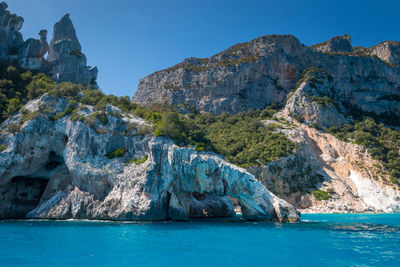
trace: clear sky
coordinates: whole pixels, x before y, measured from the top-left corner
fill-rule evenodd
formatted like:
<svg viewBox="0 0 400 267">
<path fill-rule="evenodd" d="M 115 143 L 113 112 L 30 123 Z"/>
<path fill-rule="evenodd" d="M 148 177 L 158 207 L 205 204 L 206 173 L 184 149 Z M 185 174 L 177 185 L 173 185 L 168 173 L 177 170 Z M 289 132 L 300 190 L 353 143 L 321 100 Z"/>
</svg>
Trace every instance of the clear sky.
<svg viewBox="0 0 400 267">
<path fill-rule="evenodd" d="M 324 1 L 310 0 L 117 0 L 110 1 L 104 0 L 7 0 L 10 11 L 24 17 L 25 21 L 22 31 L 24 38 L 36 37 L 40 29 L 49 29 L 48 41 L 50 40 L 54 23 L 66 13 L 70 13 L 84 52 L 87 56 L 89 65 L 96 65 L 99 69 L 98 83 L 105 93 L 111 93 L 117 95 L 133 95 L 140 79 L 154 72 L 168 67 L 180 62 L 187 57 L 208 57 L 221 51 L 236 43 L 248 41 L 260 36 L 270 34 L 294 34 L 303 44 L 310 45 L 327 40 L 331 37 L 344 34 L 351 34 L 353 45 L 371 46 L 385 40 L 400 40 L 400 0 L 361 1 L 341 0 Z"/>
</svg>

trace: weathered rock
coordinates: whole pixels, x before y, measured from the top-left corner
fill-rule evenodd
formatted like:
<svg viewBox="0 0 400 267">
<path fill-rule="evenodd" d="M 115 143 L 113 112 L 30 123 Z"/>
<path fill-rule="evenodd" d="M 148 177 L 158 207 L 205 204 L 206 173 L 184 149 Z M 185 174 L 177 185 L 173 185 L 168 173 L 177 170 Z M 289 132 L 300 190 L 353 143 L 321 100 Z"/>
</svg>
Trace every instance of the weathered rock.
<svg viewBox="0 0 400 267">
<path fill-rule="evenodd" d="M 6 57 L 10 55 L 14 55 L 18 54 L 18 49 L 23 45 L 23 39 L 22 35 L 19 31 L 23 24 L 23 18 L 11 13 L 7 10 L 8 6 L 5 2 L 1 2 L 0 5 L 0 57 L 2 58 Z"/>
<path fill-rule="evenodd" d="M 400 67 L 390 66 L 385 62 L 368 54 L 359 55 L 348 53 L 340 53 L 326 54 L 305 46 L 294 37 L 289 35 L 271 35 L 258 38 L 249 42 L 236 45 L 218 54 L 206 59 L 189 59 L 168 69 L 154 73 L 140 81 L 138 89 L 133 98 L 134 102 L 146 105 L 168 102 L 174 105 L 181 105 L 183 110 L 193 107 L 200 112 L 210 112 L 216 114 L 225 113 L 235 113 L 252 109 L 262 109 L 267 105 L 273 103 L 284 105 L 291 90 L 298 87 L 297 82 L 301 79 L 303 71 L 312 67 L 322 69 L 333 80 L 329 81 L 331 88 L 318 89 L 322 96 L 329 91 L 334 91 L 333 100 L 346 108 L 346 112 L 350 112 L 354 109 L 382 114 L 400 115 Z M 350 41 L 348 36 L 334 40 Z M 350 50 L 341 47 L 341 51 Z"/>
<path fill-rule="evenodd" d="M 48 61 L 53 61 L 57 60 L 62 56 L 69 55 L 72 53 L 81 53 L 81 46 L 78 39 L 76 35 L 75 29 L 70 18 L 70 14 L 66 14 L 54 25 L 53 34 L 52 38 L 50 42 L 50 49 L 48 59 Z"/>
<path fill-rule="evenodd" d="M 76 35 L 75 29 L 68 13 L 60 19 L 61 20 L 54 25 L 53 36 L 50 42 L 49 53 L 47 60 L 48 62 L 52 63 L 51 77 L 57 82 L 69 81 L 69 82 L 82 84 L 86 85 L 91 84 L 95 85 L 98 72 L 97 67 L 88 67 L 86 57 L 81 51 L 81 46 Z"/>
<path fill-rule="evenodd" d="M 331 52 L 352 52 L 353 49 L 351 43 L 351 39 L 349 35 L 342 35 L 344 36 L 340 36 L 334 37 L 327 41 L 323 43 L 315 45 L 312 47 L 317 51 L 319 51 L 324 53 Z"/>
<path fill-rule="evenodd" d="M 64 111 L 69 103 L 66 99 L 44 95 L 39 99 L 29 102 L 25 107 L 32 112 L 40 109 L 52 111 L 24 123 L 18 133 L 1 135 L 1 142 L 8 146 L 0 155 L 0 187 L 5 193 L 0 194 L 0 218 L 38 218 L 65 219 L 69 218 L 119 220 L 186 220 L 192 218 L 226 217 L 235 215 L 234 208 L 229 196 L 237 200 L 242 208 L 243 217 L 252 220 L 267 220 L 294 221 L 299 219 L 299 213 L 289 204 L 277 198 L 271 193 L 246 170 L 226 162 L 215 154 L 195 151 L 191 148 L 177 147 L 170 139 L 160 138 L 153 138 L 127 132 L 127 123 L 134 121 L 140 128 L 146 124 L 143 120 L 131 117 L 115 117 L 108 113 L 108 125 L 96 122 L 91 126 L 85 122 L 69 120 L 69 115 L 55 121 L 48 118 Z M 118 148 L 126 148 L 123 158 L 109 159 L 104 155 Z M 9 124 L 18 123 L 22 116 L 18 114 L 2 124 L 6 130 Z M 123 164 L 133 158 L 138 159 L 147 156 L 146 163 L 140 164 Z M 94 112 L 92 107 L 80 109 L 79 114 L 89 117 Z M 30 194 L 26 194 L 29 183 L 34 184 Z"/>
<path fill-rule="evenodd" d="M 400 65 L 400 42 L 396 41 L 385 41 L 371 48 L 370 49 L 370 53 L 371 55 L 375 55 L 381 59 L 391 64 L 398 65 Z"/>
<path fill-rule="evenodd" d="M 313 70 L 311 68 L 302 80 L 303 81 L 294 93 L 289 98 L 286 104 L 285 109 L 286 113 L 300 121 L 321 129 L 333 126 L 341 126 L 346 123 L 350 122 L 349 117 L 345 115 L 346 110 L 340 102 L 333 100 L 339 98 L 336 94 L 332 80 L 325 72 L 317 69 Z"/>
<path fill-rule="evenodd" d="M 28 59 L 29 58 L 43 58 L 43 57 L 48 50 L 49 46 L 47 40 L 47 30 L 42 30 L 39 32 L 40 40 L 31 38 L 25 41 L 22 47 L 20 48 L 19 53 L 20 57 Z"/>
<path fill-rule="evenodd" d="M 24 42 L 22 46 L 19 50 L 19 56 L 21 59 L 21 66 L 26 68 L 33 69 L 40 69 L 44 63 L 44 55 L 48 52 L 49 46 L 47 40 L 47 30 L 41 30 L 39 33 L 40 39 L 36 39 L 30 38 Z"/>
<path fill-rule="evenodd" d="M 24 23 L 23 18 L 18 16 L 7 11 L 7 4 L 3 1 L 0 5 L 0 58 L 5 59 L 18 59 L 22 67 L 34 70 L 38 70 L 48 75 L 57 82 L 69 82 L 87 85 L 97 86 L 96 80 L 98 72 L 97 67 L 88 67 L 86 57 L 81 51 L 81 46 L 78 39 L 73 25 L 68 14 L 62 17 L 54 26 L 53 36 L 49 45 L 47 41 L 47 30 L 42 30 L 39 32 L 40 40 L 31 38 L 24 42 L 22 35 L 19 31 Z M 43 58 L 48 51 L 49 53 L 47 59 Z"/>
</svg>

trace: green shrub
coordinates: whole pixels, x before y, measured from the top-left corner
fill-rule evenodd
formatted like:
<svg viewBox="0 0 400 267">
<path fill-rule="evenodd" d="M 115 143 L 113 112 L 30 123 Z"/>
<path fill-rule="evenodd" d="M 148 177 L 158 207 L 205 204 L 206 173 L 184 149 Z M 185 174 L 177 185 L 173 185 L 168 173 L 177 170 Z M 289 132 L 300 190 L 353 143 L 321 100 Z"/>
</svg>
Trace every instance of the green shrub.
<svg viewBox="0 0 400 267">
<path fill-rule="evenodd" d="M 8 125 L 8 131 L 13 134 L 17 134 L 15 133 L 19 132 L 20 128 L 21 128 L 21 124 L 17 123 L 12 123 Z"/>
<path fill-rule="evenodd" d="M 76 102 L 72 100 L 68 103 L 68 104 L 67 108 L 62 112 L 51 117 L 52 120 L 57 120 L 65 116 L 67 116 L 74 113 L 76 114 L 78 111 L 77 107 L 80 105 Z"/>
<path fill-rule="evenodd" d="M 312 192 L 313 196 L 318 200 L 320 201 L 324 200 L 328 200 L 330 198 L 330 194 L 329 193 L 322 190 L 315 190 L 313 191 Z"/>
<path fill-rule="evenodd" d="M 7 145 L 5 144 L 1 144 L 0 147 L 0 153 L 4 151 L 7 147 Z"/>
<path fill-rule="evenodd" d="M 103 125 L 107 125 L 109 121 L 107 115 L 103 112 L 94 112 L 87 117 L 86 121 L 93 126 L 94 126 L 94 122 L 95 120 L 99 120 Z"/>
<path fill-rule="evenodd" d="M 331 108 L 336 106 L 336 102 L 331 98 L 327 96 L 320 97 L 318 96 L 310 96 L 311 100 L 315 102 L 324 107 L 331 107 Z"/>
<path fill-rule="evenodd" d="M 21 105 L 21 103 L 19 99 L 17 98 L 13 98 L 8 101 L 7 114 L 10 115 L 16 112 L 20 109 Z"/>
<path fill-rule="evenodd" d="M 132 163 L 136 163 L 134 164 L 138 165 L 142 164 L 146 162 L 148 158 L 147 154 L 146 156 L 140 159 L 136 160 L 133 158 L 126 163 L 124 164 L 126 165 L 130 165 Z"/>
<path fill-rule="evenodd" d="M 110 158 L 108 159 L 120 158 L 124 156 L 126 152 L 126 149 L 124 148 L 117 148 L 116 150 L 109 152 L 106 154 L 106 157 Z"/>
</svg>

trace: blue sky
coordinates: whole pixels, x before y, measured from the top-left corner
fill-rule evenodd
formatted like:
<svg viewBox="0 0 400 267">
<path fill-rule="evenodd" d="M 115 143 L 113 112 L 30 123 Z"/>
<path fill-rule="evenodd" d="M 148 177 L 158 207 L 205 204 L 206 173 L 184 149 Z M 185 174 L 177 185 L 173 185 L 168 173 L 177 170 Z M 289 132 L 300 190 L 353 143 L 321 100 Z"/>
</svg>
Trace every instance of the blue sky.
<svg viewBox="0 0 400 267">
<path fill-rule="evenodd" d="M 331 37 L 348 33 L 352 38 L 353 45 L 372 46 L 384 40 L 400 40 L 400 21 L 399 17 L 400 1 L 395 0 L 363 1 L 337 0 L 333 1 L 299 0 L 173 0 L 116 0 L 112 1 L 100 0 L 8 0 L 9 10 L 25 18 L 25 22 L 22 31 L 24 38 L 36 37 L 40 29 L 49 29 L 48 40 L 50 40 L 54 23 L 66 13 L 70 13 L 84 52 L 87 56 L 89 64 L 98 66 L 99 72 L 98 83 L 104 92 L 119 95 L 133 95 L 140 79 L 154 72 L 168 67 L 180 62 L 187 57 L 208 57 L 223 50 L 236 43 L 248 41 L 260 36 L 270 34 L 294 34 L 303 44 L 310 45 L 327 40 Z"/>
</svg>

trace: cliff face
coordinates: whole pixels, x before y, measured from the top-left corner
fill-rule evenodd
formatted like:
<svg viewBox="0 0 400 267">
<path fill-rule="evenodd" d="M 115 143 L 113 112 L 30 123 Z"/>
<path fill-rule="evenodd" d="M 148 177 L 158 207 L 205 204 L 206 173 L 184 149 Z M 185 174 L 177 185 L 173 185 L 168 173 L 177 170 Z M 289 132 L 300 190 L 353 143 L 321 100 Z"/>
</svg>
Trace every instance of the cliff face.
<svg viewBox="0 0 400 267">
<path fill-rule="evenodd" d="M 86 57 L 81 51 L 81 46 L 77 38 L 74 27 L 67 13 L 61 20 L 54 25 L 53 36 L 49 45 L 47 41 L 47 30 L 41 30 L 39 33 L 40 39 L 30 38 L 24 41 L 22 35 L 19 31 L 22 27 L 24 22 L 23 18 L 9 12 L 5 2 L 0 2 L 0 58 L 10 60 L 15 59 L 19 61 L 21 66 L 33 70 L 38 70 L 48 75 L 56 82 L 62 82 L 66 81 L 79 84 L 96 86 L 96 81 L 98 72 L 97 67 L 88 67 Z M 48 52 L 48 58 L 44 57 Z"/>
<path fill-rule="evenodd" d="M 354 212 L 400 212 L 400 192 L 398 186 L 392 183 L 381 162 L 373 159 L 368 150 L 359 145 L 341 141 L 329 134 L 323 133 L 304 124 L 292 120 L 286 113 L 282 112 L 276 116 L 284 118 L 293 125 L 282 131 L 293 140 L 299 143 L 299 148 L 294 154 L 269 163 L 265 166 L 253 167 L 249 169 L 266 187 L 280 197 L 291 203 L 302 212 L 326 213 L 337 212 L 343 213 Z M 327 192 L 326 198 L 320 199 L 310 192 L 317 189 Z"/>
<path fill-rule="evenodd" d="M 215 114 L 240 112 L 252 109 L 263 109 L 267 104 L 276 103 L 283 108 L 272 120 L 263 121 L 265 125 L 269 125 L 299 144 L 300 148 L 291 155 L 271 162 L 264 166 L 250 167 L 249 171 L 270 190 L 304 212 L 400 212 L 400 195 L 397 184 L 393 184 L 382 162 L 373 159 L 369 150 L 359 145 L 340 141 L 333 136 L 317 130 L 352 123 L 358 114 L 371 114 L 391 119 L 390 123 L 398 124 L 400 113 L 400 91 L 399 42 L 384 42 L 369 48 L 351 46 L 351 38 L 347 35 L 335 37 L 325 42 L 308 47 L 300 43 L 295 37 L 288 35 L 281 36 L 271 35 L 258 38 L 247 43 L 238 44 L 212 57 L 202 59 L 190 58 L 168 69 L 154 73 L 141 80 L 133 98 L 134 102 L 146 105 L 168 102 L 179 107 L 182 112 L 195 109 L 200 112 L 210 112 Z"/>
<path fill-rule="evenodd" d="M 154 73 L 140 81 L 138 89 L 133 98 L 134 102 L 146 105 L 161 103 L 166 101 L 174 105 L 182 106 L 182 111 L 192 106 L 201 112 L 208 112 L 219 114 L 224 112 L 235 113 L 252 109 L 261 109 L 272 103 L 284 104 L 288 98 L 289 92 L 298 88 L 305 70 L 313 68 L 319 69 L 325 73 L 325 80 L 324 88 L 318 88 L 321 97 L 326 95 L 349 110 L 354 109 L 380 114 L 385 113 L 400 116 L 399 98 L 400 92 L 400 68 L 395 64 L 398 53 L 395 44 L 390 43 L 390 48 L 384 43 L 372 48 L 365 49 L 357 48 L 352 49 L 349 36 L 339 37 L 312 48 L 303 45 L 294 37 L 289 35 L 283 36 L 270 35 L 258 38 L 250 42 L 233 46 L 219 54 L 205 59 L 190 58 L 168 69 Z M 317 80 L 313 83 L 323 82 Z"/>
<path fill-rule="evenodd" d="M 107 123 L 103 124 L 95 118 L 96 114 L 91 106 L 81 106 L 77 114 L 95 120 L 91 124 L 86 121 L 72 119 L 70 115 L 59 118 L 56 115 L 62 113 L 68 107 L 68 99 L 44 95 L 39 99 L 29 102 L 25 107 L 25 114 L 19 113 L 2 124 L 1 143 L 8 145 L 0 154 L 0 218 L 98 219 L 121 220 L 186 220 L 190 218 L 227 217 L 234 215 L 234 202 L 240 205 L 244 218 L 254 220 L 266 220 L 295 221 L 299 219 L 299 214 L 291 205 L 272 194 L 246 170 L 225 162 L 222 158 L 214 154 L 197 152 L 190 148 L 180 148 L 167 139 L 144 136 L 138 133 L 139 129 L 147 126 L 144 121 L 136 117 L 125 115 L 118 109 L 108 105 L 106 112 Z M 122 156 L 114 158 L 109 154 L 118 149 L 123 150 Z M 143 159 L 141 163 L 135 164 L 131 159 Z M 19 131 L 15 130 L 16 125 L 21 125 Z"/>
</svg>

